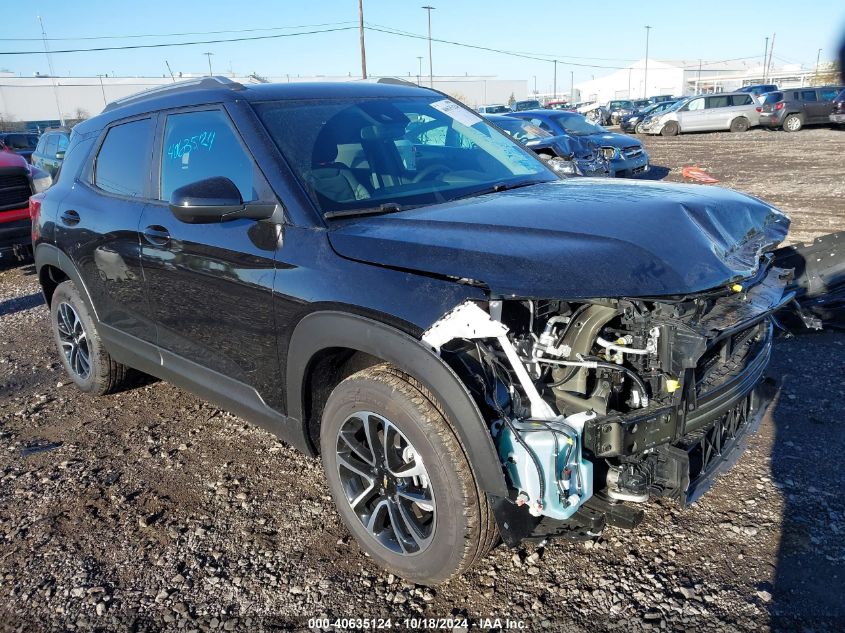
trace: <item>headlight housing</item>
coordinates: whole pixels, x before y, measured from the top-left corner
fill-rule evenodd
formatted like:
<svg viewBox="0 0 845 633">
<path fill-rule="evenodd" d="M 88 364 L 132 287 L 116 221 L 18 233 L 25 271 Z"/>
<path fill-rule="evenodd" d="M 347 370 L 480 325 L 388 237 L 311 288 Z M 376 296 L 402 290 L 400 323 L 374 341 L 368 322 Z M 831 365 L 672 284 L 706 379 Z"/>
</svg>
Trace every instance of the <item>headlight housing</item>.
<svg viewBox="0 0 845 633">
<path fill-rule="evenodd" d="M 619 153 L 618 148 L 612 147 L 602 147 L 600 151 L 606 160 L 612 160 L 619 157 Z"/>
<path fill-rule="evenodd" d="M 578 173 L 574 162 L 557 157 L 553 157 L 548 160 L 548 165 L 557 173 L 565 175 L 575 175 Z"/>
</svg>

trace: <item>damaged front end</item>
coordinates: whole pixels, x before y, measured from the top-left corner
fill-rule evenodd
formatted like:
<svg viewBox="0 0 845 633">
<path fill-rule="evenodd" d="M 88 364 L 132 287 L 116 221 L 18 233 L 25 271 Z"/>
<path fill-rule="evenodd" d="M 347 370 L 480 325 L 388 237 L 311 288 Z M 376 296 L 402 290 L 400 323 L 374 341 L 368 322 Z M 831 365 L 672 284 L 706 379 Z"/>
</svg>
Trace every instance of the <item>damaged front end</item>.
<svg viewBox="0 0 845 633">
<path fill-rule="evenodd" d="M 585 538 L 598 534 L 606 523 L 629 528 L 637 524 L 643 514 L 633 505 L 657 496 L 669 497 L 685 504 L 696 500 L 742 453 L 748 433 L 755 430 L 778 390 L 765 376 L 773 341 L 773 314 L 793 302 L 792 271 L 772 265 L 771 256 L 764 256 L 756 274 L 737 283 L 687 295 L 646 298 L 602 298 L 583 300 L 492 299 L 485 304 L 466 302 L 443 317 L 425 332 L 422 338 L 454 368 L 481 406 L 511 488 L 511 497 L 498 503 L 496 513 L 503 539 L 513 545 L 524 539 L 563 535 Z"/>
</svg>

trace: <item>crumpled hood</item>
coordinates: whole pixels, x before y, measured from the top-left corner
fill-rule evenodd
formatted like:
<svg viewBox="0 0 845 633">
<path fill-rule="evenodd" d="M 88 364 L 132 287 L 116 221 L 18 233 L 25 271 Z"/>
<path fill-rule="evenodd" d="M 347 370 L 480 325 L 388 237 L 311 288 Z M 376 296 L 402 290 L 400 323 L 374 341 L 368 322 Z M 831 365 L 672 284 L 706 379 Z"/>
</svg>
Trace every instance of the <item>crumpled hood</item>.
<svg viewBox="0 0 845 633">
<path fill-rule="evenodd" d="M 756 273 L 760 253 L 785 239 L 790 221 L 785 215 L 755 198 L 717 187 L 583 178 L 538 185 L 381 216 L 365 217 L 330 229 L 329 240 L 341 257 L 418 272 L 472 279 L 486 284 L 495 295 L 534 298 L 570 299 L 604 297 L 677 295 L 714 288 Z"/>
<path fill-rule="evenodd" d="M 575 157 L 583 159 L 591 159 L 595 156 L 596 148 L 595 144 L 585 139 L 563 135 L 556 136 L 528 142 L 526 146 L 536 151 L 545 147 L 550 147 L 556 150 L 559 155 L 564 156 L 574 155 Z"/>
<path fill-rule="evenodd" d="M 613 147 L 621 149 L 629 147 L 641 147 L 642 143 L 637 139 L 627 135 L 611 132 L 591 134 L 582 138 L 587 139 L 597 147 Z"/>
</svg>

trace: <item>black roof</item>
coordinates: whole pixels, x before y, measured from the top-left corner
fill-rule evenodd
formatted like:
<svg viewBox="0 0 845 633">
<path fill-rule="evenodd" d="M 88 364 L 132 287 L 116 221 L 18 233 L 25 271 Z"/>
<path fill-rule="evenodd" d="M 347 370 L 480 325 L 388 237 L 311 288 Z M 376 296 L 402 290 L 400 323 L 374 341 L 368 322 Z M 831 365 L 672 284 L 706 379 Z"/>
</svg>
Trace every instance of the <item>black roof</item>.
<svg viewBox="0 0 845 633">
<path fill-rule="evenodd" d="M 109 103 L 100 115 L 79 124 L 76 129 L 82 133 L 96 129 L 114 120 L 163 109 L 209 103 L 223 103 L 238 100 L 257 101 L 348 98 L 393 97 L 431 95 L 438 92 L 399 80 L 382 79 L 377 82 L 361 81 L 337 82 L 310 82 L 242 84 L 223 77 L 205 77 L 158 87 Z"/>
</svg>

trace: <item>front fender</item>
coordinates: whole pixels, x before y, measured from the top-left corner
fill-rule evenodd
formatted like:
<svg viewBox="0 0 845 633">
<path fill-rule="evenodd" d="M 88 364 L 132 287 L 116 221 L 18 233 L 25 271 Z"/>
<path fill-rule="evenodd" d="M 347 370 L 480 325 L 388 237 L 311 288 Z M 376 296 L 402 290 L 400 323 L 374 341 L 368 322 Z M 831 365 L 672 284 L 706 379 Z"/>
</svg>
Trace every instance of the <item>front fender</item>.
<svg viewBox="0 0 845 633">
<path fill-rule="evenodd" d="M 403 332 L 377 321 L 364 317 L 336 311 L 322 311 L 309 314 L 298 323 L 291 338 L 286 369 L 288 415 L 298 421 L 304 421 L 304 384 L 312 359 L 322 350 L 336 347 L 352 349 L 380 358 L 417 379 L 433 393 L 443 408 L 447 418 L 458 436 L 473 468 L 479 486 L 487 493 L 501 497 L 507 496 L 507 488 L 496 451 L 486 425 L 477 406 L 469 392 L 451 368 L 420 341 Z M 302 435 L 308 437 L 303 422 Z"/>
</svg>

